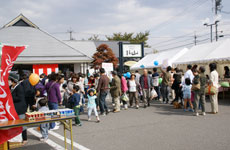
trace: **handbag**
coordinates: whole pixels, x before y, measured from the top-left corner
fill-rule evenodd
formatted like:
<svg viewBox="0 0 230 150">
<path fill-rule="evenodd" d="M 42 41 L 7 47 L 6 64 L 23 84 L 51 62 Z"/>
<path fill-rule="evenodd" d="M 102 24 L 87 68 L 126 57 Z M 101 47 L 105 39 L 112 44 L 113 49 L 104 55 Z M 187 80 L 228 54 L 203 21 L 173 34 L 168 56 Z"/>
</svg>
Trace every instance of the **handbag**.
<svg viewBox="0 0 230 150">
<path fill-rule="evenodd" d="M 200 83 L 196 84 L 192 84 L 192 89 L 191 87 L 192 91 L 194 91 L 200 90 Z"/>
<path fill-rule="evenodd" d="M 208 85 L 205 89 L 205 94 L 208 95 L 213 95 L 217 94 L 218 90 L 215 86 L 211 85 Z"/>
<path fill-rule="evenodd" d="M 126 101 L 126 102 L 130 100 L 129 99 L 127 95 L 128 94 L 124 94 L 121 96 L 121 100 Z"/>
<path fill-rule="evenodd" d="M 156 91 L 154 90 L 156 89 L 152 89 L 150 95 L 151 99 L 156 98 L 158 95 Z"/>
</svg>

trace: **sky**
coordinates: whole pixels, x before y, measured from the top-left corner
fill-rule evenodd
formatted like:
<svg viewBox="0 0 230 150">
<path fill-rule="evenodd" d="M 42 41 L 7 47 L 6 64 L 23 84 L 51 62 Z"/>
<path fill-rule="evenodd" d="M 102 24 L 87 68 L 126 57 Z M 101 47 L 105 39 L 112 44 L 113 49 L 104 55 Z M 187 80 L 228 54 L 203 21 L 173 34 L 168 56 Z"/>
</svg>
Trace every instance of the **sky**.
<svg viewBox="0 0 230 150">
<path fill-rule="evenodd" d="M 73 38 L 77 40 L 87 39 L 94 34 L 99 36 L 100 39 L 105 40 L 105 36 L 110 36 L 114 33 L 123 32 L 131 32 L 136 33 L 141 32 L 150 31 L 148 43 L 151 47 L 151 49 L 164 50 L 170 49 L 188 44 L 188 48 L 194 41 L 194 34 L 197 34 L 197 43 L 208 42 L 209 38 L 210 28 L 203 25 L 206 18 L 209 18 L 209 23 L 214 23 L 213 0 L 0 0 L 1 5 L 0 14 L 0 26 L 2 27 L 21 13 L 33 22 L 41 29 L 62 40 L 68 40 L 69 38 L 67 31 L 72 30 L 73 32 Z M 230 10 L 230 0 L 222 0 L 222 11 L 227 12 L 227 13 L 219 13 L 221 16 L 218 30 L 224 32 L 220 34 L 226 35 L 225 38 L 230 37 L 230 14 L 227 14 Z"/>
</svg>

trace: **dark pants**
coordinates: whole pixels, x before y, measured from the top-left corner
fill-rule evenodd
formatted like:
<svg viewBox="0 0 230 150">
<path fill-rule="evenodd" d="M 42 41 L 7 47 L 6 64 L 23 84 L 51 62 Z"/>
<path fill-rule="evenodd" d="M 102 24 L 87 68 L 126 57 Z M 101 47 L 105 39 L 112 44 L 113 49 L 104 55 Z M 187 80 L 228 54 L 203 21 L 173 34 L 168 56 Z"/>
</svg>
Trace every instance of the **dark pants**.
<svg viewBox="0 0 230 150">
<path fill-rule="evenodd" d="M 100 112 L 103 113 L 106 111 L 107 113 L 108 110 L 106 102 L 106 99 L 105 101 L 107 94 L 107 92 L 100 92 L 99 98 L 99 102 Z"/>
<path fill-rule="evenodd" d="M 160 92 L 160 87 L 158 86 L 154 86 L 155 91 L 156 91 L 158 96 L 157 97 L 158 101 L 159 100 L 161 95 Z"/>
<path fill-rule="evenodd" d="M 75 124 L 77 125 L 81 124 L 79 117 L 80 109 L 80 107 L 74 106 L 74 110 L 76 118 L 75 119 Z"/>
<path fill-rule="evenodd" d="M 23 141 L 27 141 L 27 127 L 24 126 L 23 129 L 22 133 L 22 137 Z M 19 116 L 20 119 L 25 119 L 25 114 L 22 114 L 20 115 Z"/>
<path fill-rule="evenodd" d="M 176 87 L 175 90 L 175 97 L 174 101 L 175 101 L 179 102 L 179 98 L 182 104 L 183 101 L 183 95 L 182 88 L 180 87 Z"/>
<path fill-rule="evenodd" d="M 162 85 L 162 92 L 163 102 L 166 102 L 164 101 L 169 102 L 169 86 L 165 85 Z"/>
<path fill-rule="evenodd" d="M 49 111 L 50 110 L 57 110 L 58 108 L 58 104 L 54 102 L 48 102 Z M 50 123 L 50 129 L 53 129 L 55 126 L 55 122 L 51 122 L 53 123 Z"/>
</svg>

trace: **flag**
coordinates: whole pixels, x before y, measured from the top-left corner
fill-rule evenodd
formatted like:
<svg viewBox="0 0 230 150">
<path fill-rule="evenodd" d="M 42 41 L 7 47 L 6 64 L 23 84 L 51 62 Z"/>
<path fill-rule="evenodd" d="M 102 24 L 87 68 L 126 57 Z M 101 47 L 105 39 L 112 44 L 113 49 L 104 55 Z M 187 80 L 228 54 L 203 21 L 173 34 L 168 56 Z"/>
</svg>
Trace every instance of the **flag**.
<svg viewBox="0 0 230 150">
<path fill-rule="evenodd" d="M 0 75 L 0 122 L 19 119 L 19 118 L 16 112 L 13 101 L 10 89 L 9 90 L 8 79 L 9 73 L 11 70 L 14 64 L 14 62 L 18 56 L 25 48 L 25 46 L 18 46 L 20 47 L 12 46 L 2 46 L 1 66 Z M 15 128 L 0 130 L 0 144 L 1 144 L 12 138 L 16 136 L 22 132 L 22 127 L 18 127 L 16 128 Z"/>
</svg>

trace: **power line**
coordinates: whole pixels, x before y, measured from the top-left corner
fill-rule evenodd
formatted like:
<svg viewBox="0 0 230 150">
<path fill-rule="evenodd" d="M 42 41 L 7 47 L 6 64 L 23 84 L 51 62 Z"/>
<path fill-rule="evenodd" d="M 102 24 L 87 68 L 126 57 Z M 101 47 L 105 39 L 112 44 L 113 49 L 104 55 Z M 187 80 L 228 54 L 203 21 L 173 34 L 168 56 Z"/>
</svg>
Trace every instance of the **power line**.
<svg viewBox="0 0 230 150">
<path fill-rule="evenodd" d="M 192 9 L 193 12 L 194 10 L 195 9 L 206 3 L 208 0 L 200 1 L 202 0 L 197 0 L 197 1 L 188 7 L 184 9 L 180 12 L 174 16 L 172 16 L 172 17 L 168 19 L 164 22 L 157 26 L 156 28 L 159 28 L 157 29 L 164 27 L 165 25 L 169 25 L 170 23 L 169 22 L 173 19 L 175 19 L 185 15 L 187 12 L 188 14 L 188 10 L 191 9 Z"/>
</svg>

